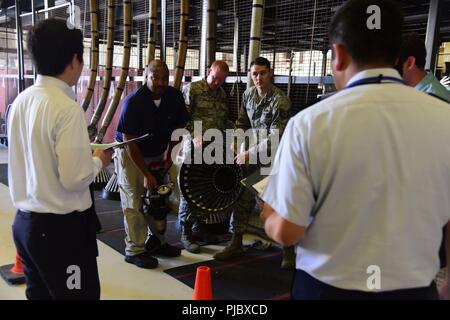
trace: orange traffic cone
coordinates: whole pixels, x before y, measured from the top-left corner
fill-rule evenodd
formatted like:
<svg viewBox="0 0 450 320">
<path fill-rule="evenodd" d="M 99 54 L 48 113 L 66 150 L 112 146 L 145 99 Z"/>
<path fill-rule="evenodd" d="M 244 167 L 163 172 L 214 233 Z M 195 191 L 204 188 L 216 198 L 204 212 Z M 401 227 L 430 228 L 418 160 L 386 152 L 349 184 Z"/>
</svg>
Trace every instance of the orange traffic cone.
<svg viewBox="0 0 450 320">
<path fill-rule="evenodd" d="M 0 275 L 8 284 L 15 285 L 25 283 L 25 278 L 23 270 L 23 266 L 22 261 L 18 253 L 16 251 L 16 259 L 14 264 L 4 265 L 5 266 L 0 266 Z"/>
<path fill-rule="evenodd" d="M 196 276 L 195 285 L 194 289 L 193 300 L 212 300 L 213 298 L 212 294 L 211 277 L 211 268 L 204 266 L 199 266 L 197 269 Z"/>
<path fill-rule="evenodd" d="M 16 260 L 14 265 L 11 269 L 11 272 L 18 274 L 22 274 L 24 273 L 23 268 L 22 261 L 18 253 L 16 251 Z"/>
</svg>

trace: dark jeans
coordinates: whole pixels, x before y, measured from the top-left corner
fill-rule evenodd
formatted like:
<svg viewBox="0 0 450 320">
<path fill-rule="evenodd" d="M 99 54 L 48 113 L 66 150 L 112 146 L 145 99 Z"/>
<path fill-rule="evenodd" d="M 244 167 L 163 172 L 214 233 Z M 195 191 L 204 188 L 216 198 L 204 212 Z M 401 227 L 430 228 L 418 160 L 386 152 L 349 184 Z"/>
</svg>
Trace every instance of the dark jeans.
<svg viewBox="0 0 450 320">
<path fill-rule="evenodd" d="M 439 298 L 435 283 L 433 282 L 427 287 L 408 289 L 396 290 L 381 292 L 369 292 L 354 290 L 348 290 L 337 288 L 322 282 L 309 275 L 309 274 L 302 270 L 296 270 L 292 288 L 292 298 L 296 300 L 406 300 L 438 300 Z"/>
<path fill-rule="evenodd" d="M 13 224 L 13 235 L 18 254 L 22 259 L 26 281 L 26 295 L 28 299 L 100 299 L 100 285 L 96 258 L 98 254 L 96 238 L 97 218 L 92 208 L 82 212 L 76 212 L 64 214 L 39 213 L 18 211 Z"/>
</svg>

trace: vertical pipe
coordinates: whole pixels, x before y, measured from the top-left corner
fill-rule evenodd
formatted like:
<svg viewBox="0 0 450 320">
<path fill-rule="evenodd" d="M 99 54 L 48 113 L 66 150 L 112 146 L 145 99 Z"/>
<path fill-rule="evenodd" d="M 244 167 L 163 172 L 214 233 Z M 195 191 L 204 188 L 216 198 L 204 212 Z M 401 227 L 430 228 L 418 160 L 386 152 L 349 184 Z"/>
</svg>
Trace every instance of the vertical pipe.
<svg viewBox="0 0 450 320">
<path fill-rule="evenodd" d="M 272 71 L 273 69 L 275 73 L 276 61 L 276 48 L 274 45 L 272 55 Z"/>
<path fill-rule="evenodd" d="M 206 76 L 207 54 L 207 38 L 208 16 L 208 0 L 203 0 L 202 3 L 202 16 L 201 35 L 200 54 L 200 58 L 199 75 L 203 78 L 207 77 Z"/>
<path fill-rule="evenodd" d="M 206 67 L 209 68 L 215 60 L 216 48 L 216 40 L 217 18 L 217 0 L 209 0 L 207 10 L 208 17 L 207 38 L 207 56 Z"/>
<path fill-rule="evenodd" d="M 18 93 L 22 92 L 25 88 L 24 83 L 24 71 L 23 48 L 23 41 L 22 24 L 20 15 L 21 13 L 20 4 L 20 0 L 15 0 L 15 17 L 16 21 L 17 43 L 17 48 L 18 72 Z"/>
<path fill-rule="evenodd" d="M 235 12 L 234 23 L 234 29 L 233 48 L 233 65 L 235 68 L 237 76 L 238 75 L 240 71 L 240 61 L 239 42 L 239 20 L 236 13 Z"/>
<path fill-rule="evenodd" d="M 31 0 L 31 5 L 32 17 L 31 15 L 32 21 L 32 26 L 34 26 L 36 22 L 35 4 L 35 0 Z"/>
<path fill-rule="evenodd" d="M 166 37 L 167 11 L 167 0 L 161 0 L 161 45 L 160 56 L 160 60 L 165 61 L 166 61 L 166 45 L 167 45 L 166 41 Z"/>
<path fill-rule="evenodd" d="M 86 94 L 84 100 L 82 104 L 83 110 L 87 110 L 89 106 L 94 92 L 96 81 L 98 65 L 99 51 L 98 21 L 98 15 L 97 0 L 90 0 L 90 8 L 91 30 L 91 45 L 90 68 L 90 75 Z"/>
<path fill-rule="evenodd" d="M 44 4 L 45 14 L 44 12 L 45 19 L 48 19 L 49 17 L 49 13 L 50 11 L 46 9 L 53 8 L 51 7 L 55 6 L 55 0 L 44 0 Z"/>
<path fill-rule="evenodd" d="M 233 65 L 235 69 L 236 73 L 236 75 L 239 75 L 240 69 L 240 62 L 239 41 L 239 21 L 237 9 L 236 4 L 236 0 L 233 0 L 233 9 L 234 27 L 233 48 Z"/>
<path fill-rule="evenodd" d="M 322 53 L 322 71 L 321 76 L 326 76 L 327 64 L 327 56 L 328 50 L 323 50 Z"/>
<path fill-rule="evenodd" d="M 35 0 L 31 0 L 31 4 L 32 18 L 32 26 L 34 26 L 36 22 L 36 15 Z M 35 64 L 32 64 L 32 67 L 34 79 L 35 82 L 37 76 L 36 69 L 34 65 Z"/>
<path fill-rule="evenodd" d="M 288 82 L 287 91 L 287 96 L 290 97 L 291 88 L 292 80 L 292 67 L 294 56 L 294 52 L 292 49 L 290 53 L 289 68 Z"/>
<path fill-rule="evenodd" d="M 438 39 L 438 35 L 437 28 L 439 24 L 439 20 L 440 16 L 439 15 L 440 0 L 430 0 L 428 16 L 426 35 L 426 39 L 425 41 L 427 54 L 426 59 L 425 69 L 427 69 L 434 73 L 436 64 L 437 44 Z"/>
<path fill-rule="evenodd" d="M 264 0 L 253 0 L 250 39 L 248 55 L 247 71 L 249 68 L 250 64 L 253 60 L 259 56 L 260 52 L 262 31 L 263 25 Z M 254 85 L 254 84 L 251 78 L 250 73 L 248 73 L 247 89 L 248 88 Z"/>
<path fill-rule="evenodd" d="M 149 23 L 148 34 L 147 47 L 146 56 L 147 60 L 145 62 L 144 82 L 145 84 L 148 72 L 147 68 L 150 62 L 155 59 L 155 52 L 157 37 L 157 0 L 149 0 Z"/>
<path fill-rule="evenodd" d="M 184 71 L 186 58 L 188 37 L 187 35 L 189 15 L 189 0 L 181 0 L 180 9 L 180 30 L 178 50 L 178 54 L 175 71 L 173 87 L 178 89 L 180 88 Z"/>
<path fill-rule="evenodd" d="M 138 71 L 143 71 L 143 59 L 142 48 L 141 33 L 138 29 L 136 32 L 136 46 L 138 58 Z"/>
</svg>

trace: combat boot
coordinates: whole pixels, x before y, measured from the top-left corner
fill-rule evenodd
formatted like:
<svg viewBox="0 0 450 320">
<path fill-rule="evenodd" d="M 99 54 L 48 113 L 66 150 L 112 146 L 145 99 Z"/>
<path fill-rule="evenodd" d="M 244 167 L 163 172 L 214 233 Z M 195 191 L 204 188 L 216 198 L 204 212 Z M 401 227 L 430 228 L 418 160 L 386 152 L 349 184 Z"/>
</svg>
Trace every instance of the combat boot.
<svg viewBox="0 0 450 320">
<path fill-rule="evenodd" d="M 192 235 L 192 226 L 190 225 L 183 225 L 182 228 L 181 242 L 184 248 L 188 251 L 195 254 L 200 253 L 200 247 L 195 241 Z"/>
<path fill-rule="evenodd" d="M 242 241 L 243 236 L 241 235 L 243 234 L 233 234 L 231 243 L 226 247 L 225 247 L 223 251 L 217 253 L 212 257 L 216 260 L 224 261 L 225 260 L 232 259 L 230 258 L 241 256 L 244 252 Z"/>
<path fill-rule="evenodd" d="M 295 246 L 291 246 L 289 247 L 283 247 L 283 255 L 281 264 L 281 268 L 283 269 L 290 270 L 294 270 L 296 266 L 296 261 Z"/>
</svg>

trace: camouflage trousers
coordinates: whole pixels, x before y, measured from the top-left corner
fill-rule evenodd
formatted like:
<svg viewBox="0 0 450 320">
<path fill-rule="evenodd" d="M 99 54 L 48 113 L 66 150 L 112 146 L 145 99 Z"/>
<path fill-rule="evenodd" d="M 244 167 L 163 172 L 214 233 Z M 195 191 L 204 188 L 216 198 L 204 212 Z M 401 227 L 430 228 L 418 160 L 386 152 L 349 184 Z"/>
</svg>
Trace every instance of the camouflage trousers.
<svg viewBox="0 0 450 320">
<path fill-rule="evenodd" d="M 242 192 L 239 198 L 235 204 L 234 204 L 230 222 L 230 232 L 237 234 L 243 234 L 246 230 L 248 224 L 249 218 L 254 209 L 256 205 L 256 198 L 255 194 L 248 189 L 244 187 Z M 244 168 L 244 175 L 248 176 L 258 170 L 260 166 L 252 165 L 246 165 Z"/>
</svg>

